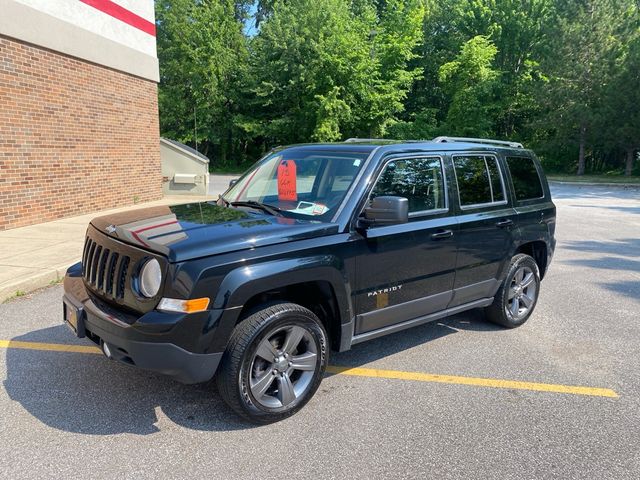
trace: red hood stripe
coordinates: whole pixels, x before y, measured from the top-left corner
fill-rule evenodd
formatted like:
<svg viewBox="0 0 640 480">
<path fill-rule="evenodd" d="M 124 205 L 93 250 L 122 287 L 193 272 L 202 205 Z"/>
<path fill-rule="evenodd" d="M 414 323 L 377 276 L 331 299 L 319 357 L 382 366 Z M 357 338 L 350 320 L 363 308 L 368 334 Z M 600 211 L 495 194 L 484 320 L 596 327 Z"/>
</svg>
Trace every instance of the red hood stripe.
<svg viewBox="0 0 640 480">
<path fill-rule="evenodd" d="M 155 24 L 117 4 L 110 0 L 78 0 L 129 25 L 153 36 L 156 36 L 156 29 Z"/>
</svg>

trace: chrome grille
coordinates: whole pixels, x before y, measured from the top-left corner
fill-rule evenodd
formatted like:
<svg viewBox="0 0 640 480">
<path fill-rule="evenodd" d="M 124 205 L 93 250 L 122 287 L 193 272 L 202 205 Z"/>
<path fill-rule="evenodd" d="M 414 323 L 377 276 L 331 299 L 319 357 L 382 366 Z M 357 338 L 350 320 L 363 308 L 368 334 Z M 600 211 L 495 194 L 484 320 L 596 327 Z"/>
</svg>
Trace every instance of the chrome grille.
<svg viewBox="0 0 640 480">
<path fill-rule="evenodd" d="M 87 237 L 83 251 L 82 268 L 83 266 L 83 276 L 88 285 L 103 295 L 117 299 L 124 299 L 126 280 L 130 263 L 130 259 L 128 256 L 119 254 L 106 247 L 99 244 L 94 240 Z"/>
</svg>

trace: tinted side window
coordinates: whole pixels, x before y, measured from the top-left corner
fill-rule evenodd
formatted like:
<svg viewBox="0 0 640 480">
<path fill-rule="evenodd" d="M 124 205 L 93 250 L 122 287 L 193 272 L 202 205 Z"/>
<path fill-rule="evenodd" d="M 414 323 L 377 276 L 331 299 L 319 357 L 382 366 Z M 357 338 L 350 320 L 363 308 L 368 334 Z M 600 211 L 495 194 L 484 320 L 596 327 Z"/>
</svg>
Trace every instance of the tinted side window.
<svg viewBox="0 0 640 480">
<path fill-rule="evenodd" d="M 445 208 L 445 193 L 441 162 L 439 158 L 419 158 L 415 159 L 404 159 L 391 161 L 386 165 L 373 190 L 371 198 L 382 196 L 398 196 L 407 198 L 409 202 L 409 213 L 418 212 Z"/>
<path fill-rule="evenodd" d="M 496 158 L 492 157 L 485 157 L 485 160 L 489 174 L 492 197 L 492 202 L 497 202 L 505 200 L 505 196 L 503 188 L 499 169 Z"/>
<path fill-rule="evenodd" d="M 544 196 L 542 185 L 538 172 L 532 159 L 524 157 L 507 157 L 507 162 L 514 187 L 516 199 L 519 201 L 523 200 L 540 198 Z"/>
<path fill-rule="evenodd" d="M 496 157 L 489 156 L 471 155 L 469 156 L 454 156 L 454 164 L 459 192 L 461 206 L 466 206 L 504 201 L 505 197 L 504 190 Z"/>
</svg>

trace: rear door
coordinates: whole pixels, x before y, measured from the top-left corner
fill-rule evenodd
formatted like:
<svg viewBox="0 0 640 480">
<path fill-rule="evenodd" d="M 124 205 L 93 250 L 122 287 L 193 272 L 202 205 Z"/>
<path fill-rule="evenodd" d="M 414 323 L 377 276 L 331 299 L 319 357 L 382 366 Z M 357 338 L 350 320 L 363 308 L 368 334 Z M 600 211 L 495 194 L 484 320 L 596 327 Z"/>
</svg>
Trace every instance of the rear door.
<svg viewBox="0 0 640 480">
<path fill-rule="evenodd" d="M 469 152 L 452 154 L 452 158 L 457 192 L 455 198 L 457 205 L 459 231 L 457 237 L 458 252 L 456 266 L 456 274 L 453 289 L 453 297 L 449 307 L 458 306 L 495 295 L 504 271 L 509 263 L 516 230 L 516 212 L 510 203 L 505 180 L 505 167 L 496 154 L 483 152 L 479 153 Z"/>
<path fill-rule="evenodd" d="M 361 334 L 445 309 L 452 297 L 456 252 L 455 236 L 457 228 L 455 217 L 447 197 L 448 186 L 443 157 L 434 153 L 423 156 L 386 158 L 369 198 L 387 195 L 404 197 L 409 200 L 409 222 L 405 224 L 368 227 L 366 234 L 356 241 L 356 276 L 355 285 L 356 321 L 355 334 Z"/>
</svg>

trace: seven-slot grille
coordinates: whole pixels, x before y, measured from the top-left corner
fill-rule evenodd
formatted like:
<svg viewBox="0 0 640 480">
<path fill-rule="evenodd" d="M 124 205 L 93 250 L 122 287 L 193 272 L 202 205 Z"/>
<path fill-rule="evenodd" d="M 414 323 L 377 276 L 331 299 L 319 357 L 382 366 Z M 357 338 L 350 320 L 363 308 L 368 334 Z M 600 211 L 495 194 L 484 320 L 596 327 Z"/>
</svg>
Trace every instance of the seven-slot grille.
<svg viewBox="0 0 640 480">
<path fill-rule="evenodd" d="M 82 262 L 83 272 L 83 276 L 86 282 L 97 291 L 109 297 L 120 299 L 124 298 L 125 292 L 125 285 L 129 267 L 131 262 L 130 257 L 111 250 L 105 246 L 101 245 L 91 238 L 87 237 L 85 243 Z"/>
</svg>

